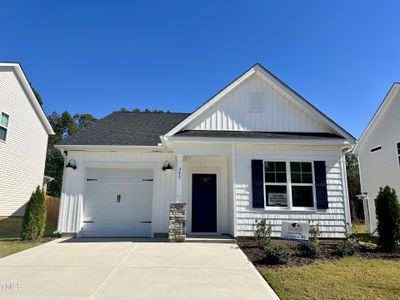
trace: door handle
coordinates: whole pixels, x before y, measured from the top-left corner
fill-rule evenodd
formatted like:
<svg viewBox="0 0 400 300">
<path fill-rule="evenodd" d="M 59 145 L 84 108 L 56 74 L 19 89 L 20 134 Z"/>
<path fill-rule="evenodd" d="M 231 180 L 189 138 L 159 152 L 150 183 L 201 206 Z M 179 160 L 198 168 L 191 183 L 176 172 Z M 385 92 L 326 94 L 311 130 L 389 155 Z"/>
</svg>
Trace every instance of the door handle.
<svg viewBox="0 0 400 300">
<path fill-rule="evenodd" d="M 144 223 L 149 224 L 153 222 L 151 221 L 140 221 L 140 223 Z"/>
<path fill-rule="evenodd" d="M 120 203 L 121 201 L 121 195 L 117 195 L 117 203 Z"/>
</svg>

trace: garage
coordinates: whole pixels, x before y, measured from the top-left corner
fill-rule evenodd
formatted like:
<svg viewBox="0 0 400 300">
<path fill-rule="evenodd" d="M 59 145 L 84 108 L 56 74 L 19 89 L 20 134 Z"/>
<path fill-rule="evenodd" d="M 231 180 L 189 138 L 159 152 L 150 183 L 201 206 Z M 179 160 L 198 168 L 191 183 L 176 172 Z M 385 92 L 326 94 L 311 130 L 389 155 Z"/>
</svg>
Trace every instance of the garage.
<svg viewBox="0 0 400 300">
<path fill-rule="evenodd" d="M 103 237 L 147 237 L 151 236 L 151 223 L 153 191 L 153 170 L 149 169 L 99 168 L 88 168 L 86 172 L 85 181 L 85 195 L 83 203 L 83 209 L 84 215 L 81 236 Z"/>
</svg>

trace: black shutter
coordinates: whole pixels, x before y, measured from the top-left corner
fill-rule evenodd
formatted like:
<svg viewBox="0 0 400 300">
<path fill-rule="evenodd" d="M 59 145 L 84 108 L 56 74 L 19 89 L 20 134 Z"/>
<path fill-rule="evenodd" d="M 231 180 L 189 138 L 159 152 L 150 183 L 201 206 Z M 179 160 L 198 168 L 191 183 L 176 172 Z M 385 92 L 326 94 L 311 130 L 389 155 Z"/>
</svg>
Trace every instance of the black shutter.
<svg viewBox="0 0 400 300">
<path fill-rule="evenodd" d="M 264 188 L 263 175 L 264 169 L 262 160 L 252 160 L 251 162 L 252 174 L 252 202 L 253 208 L 264 208 Z"/>
<path fill-rule="evenodd" d="M 327 209 L 328 207 L 327 187 L 326 174 L 326 166 L 325 161 L 314 161 L 314 169 L 315 181 L 316 191 L 317 205 L 317 209 Z"/>
</svg>

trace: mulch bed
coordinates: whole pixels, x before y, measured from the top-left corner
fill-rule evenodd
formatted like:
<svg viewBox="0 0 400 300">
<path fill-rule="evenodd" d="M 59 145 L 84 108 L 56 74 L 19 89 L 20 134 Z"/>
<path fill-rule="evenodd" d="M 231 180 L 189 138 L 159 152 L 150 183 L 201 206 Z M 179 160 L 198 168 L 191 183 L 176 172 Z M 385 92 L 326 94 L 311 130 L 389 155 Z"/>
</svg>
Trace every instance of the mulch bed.
<svg viewBox="0 0 400 300">
<path fill-rule="evenodd" d="M 298 266 L 310 264 L 319 260 L 327 260 L 331 261 L 343 258 L 335 253 L 337 242 L 337 240 L 320 240 L 321 257 L 317 258 L 312 258 L 301 256 L 301 255 L 297 248 L 298 243 L 294 242 L 279 240 L 273 240 L 272 243 L 283 243 L 288 245 L 294 252 L 287 266 Z M 237 244 L 246 255 L 251 262 L 257 267 L 267 266 L 270 267 L 282 267 L 279 265 L 272 265 L 265 261 L 264 251 L 259 246 L 258 242 L 253 239 L 238 239 Z M 400 252 L 394 253 L 386 253 L 378 252 L 375 250 L 358 252 L 353 256 L 368 259 L 383 259 L 400 260 Z"/>
</svg>

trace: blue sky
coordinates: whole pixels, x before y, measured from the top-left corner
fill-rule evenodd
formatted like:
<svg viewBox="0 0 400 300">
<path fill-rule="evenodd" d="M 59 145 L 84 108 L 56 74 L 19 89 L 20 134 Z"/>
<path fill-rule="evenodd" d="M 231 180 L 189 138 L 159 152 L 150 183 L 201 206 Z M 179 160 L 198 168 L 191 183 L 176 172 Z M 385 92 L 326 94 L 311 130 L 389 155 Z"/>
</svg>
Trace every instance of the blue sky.
<svg viewBox="0 0 400 300">
<path fill-rule="evenodd" d="M 400 26 L 400 1 L 231 1 L 53 1 L 16 1 L 2 2 L 2 16 L 0 20 L 0 61 L 20 61 L 32 85 L 41 93 L 46 113 L 68 110 L 72 113 L 91 113 L 100 118 L 121 107 L 160 109 L 181 112 L 191 112 L 216 92 L 257 61 L 358 138 L 393 82 L 400 81 Z"/>
</svg>

